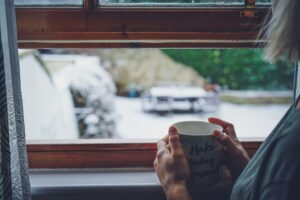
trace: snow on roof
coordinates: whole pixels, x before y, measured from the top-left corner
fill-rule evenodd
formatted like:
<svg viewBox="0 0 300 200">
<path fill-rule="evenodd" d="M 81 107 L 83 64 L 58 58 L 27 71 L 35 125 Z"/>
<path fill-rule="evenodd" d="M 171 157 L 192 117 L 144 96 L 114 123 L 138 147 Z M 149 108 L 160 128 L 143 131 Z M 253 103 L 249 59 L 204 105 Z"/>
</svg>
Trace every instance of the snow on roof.
<svg viewBox="0 0 300 200">
<path fill-rule="evenodd" d="M 155 86 L 157 87 L 152 87 L 150 90 L 151 95 L 154 96 L 160 96 L 177 98 L 196 97 L 202 97 L 207 95 L 207 93 L 203 88 L 199 87 L 178 86 L 172 86 L 168 87 L 162 86 L 164 87 Z"/>
<path fill-rule="evenodd" d="M 54 62 L 58 61 L 65 62 L 71 62 L 60 70 L 55 72 L 53 75 L 54 81 L 58 88 L 67 87 L 71 85 L 79 89 L 83 90 L 87 90 L 95 87 L 99 88 L 94 92 L 109 91 L 112 93 L 116 93 L 116 88 L 114 83 L 109 73 L 101 66 L 100 62 L 99 57 L 95 56 L 75 55 L 43 55 L 42 58 L 45 62 Z M 102 87 L 105 88 L 104 90 L 100 88 Z"/>
</svg>

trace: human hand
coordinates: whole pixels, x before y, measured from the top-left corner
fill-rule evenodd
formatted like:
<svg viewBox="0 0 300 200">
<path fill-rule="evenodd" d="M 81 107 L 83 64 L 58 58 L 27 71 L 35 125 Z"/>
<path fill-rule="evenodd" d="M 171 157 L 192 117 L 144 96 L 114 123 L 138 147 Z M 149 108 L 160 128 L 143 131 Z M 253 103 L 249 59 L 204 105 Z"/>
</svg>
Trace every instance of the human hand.
<svg viewBox="0 0 300 200">
<path fill-rule="evenodd" d="M 249 161 L 249 157 L 247 153 L 237 138 L 235 130 L 233 124 L 230 123 L 217 118 L 209 118 L 208 120 L 210 123 L 219 125 L 223 127 L 223 133 L 219 131 L 215 130 L 213 134 L 218 141 L 224 145 L 225 149 L 225 162 L 229 169 L 233 179 L 236 180 L 239 176 Z"/>
<path fill-rule="evenodd" d="M 169 127 L 169 134 L 162 139 L 158 141 L 157 146 L 157 153 L 156 158 L 154 162 L 154 167 L 163 189 L 165 193 L 168 200 L 178 200 L 176 199 L 185 200 L 190 200 L 191 198 L 187 190 L 187 182 L 190 176 L 189 166 L 187 161 L 183 150 L 180 143 L 178 131 L 175 127 Z"/>
</svg>

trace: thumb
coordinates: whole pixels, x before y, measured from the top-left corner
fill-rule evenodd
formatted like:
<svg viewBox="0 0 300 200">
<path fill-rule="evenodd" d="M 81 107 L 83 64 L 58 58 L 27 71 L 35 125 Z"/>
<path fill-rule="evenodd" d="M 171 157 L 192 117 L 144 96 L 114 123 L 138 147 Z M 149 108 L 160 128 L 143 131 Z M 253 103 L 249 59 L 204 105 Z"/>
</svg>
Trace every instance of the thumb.
<svg viewBox="0 0 300 200">
<path fill-rule="evenodd" d="M 170 145 L 171 152 L 177 153 L 181 151 L 180 139 L 179 136 L 178 131 L 176 127 L 173 126 L 169 128 L 169 147 Z"/>
</svg>

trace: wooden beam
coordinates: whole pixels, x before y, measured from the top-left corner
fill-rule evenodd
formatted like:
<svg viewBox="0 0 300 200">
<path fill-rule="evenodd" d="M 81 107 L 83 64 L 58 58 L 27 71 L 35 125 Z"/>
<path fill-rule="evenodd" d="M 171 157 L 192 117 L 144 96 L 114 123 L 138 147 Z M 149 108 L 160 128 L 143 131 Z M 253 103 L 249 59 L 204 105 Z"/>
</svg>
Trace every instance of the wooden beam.
<svg viewBox="0 0 300 200">
<path fill-rule="evenodd" d="M 174 9 L 158 8 L 149 9 L 135 8 L 96 8 L 90 10 L 75 8 L 62 9 L 24 8 L 17 8 L 17 19 L 19 47 L 26 48 L 72 47 L 85 48 L 89 46 L 98 47 L 105 47 L 110 44 L 114 47 L 218 47 L 253 47 L 257 41 L 259 29 L 268 13 L 269 7 L 256 8 L 257 17 L 253 18 L 244 18 L 240 16 L 240 12 L 245 8 L 239 8 L 180 8 Z"/>
<path fill-rule="evenodd" d="M 51 143 L 41 143 L 37 142 L 28 144 L 27 147 L 29 158 L 29 164 L 30 168 L 117 168 L 140 167 L 151 168 L 156 154 L 156 142 L 143 140 L 98 140 L 80 140 L 76 141 L 64 142 L 51 141 Z M 246 141 L 242 143 L 251 158 L 262 143 L 261 141 Z"/>
</svg>

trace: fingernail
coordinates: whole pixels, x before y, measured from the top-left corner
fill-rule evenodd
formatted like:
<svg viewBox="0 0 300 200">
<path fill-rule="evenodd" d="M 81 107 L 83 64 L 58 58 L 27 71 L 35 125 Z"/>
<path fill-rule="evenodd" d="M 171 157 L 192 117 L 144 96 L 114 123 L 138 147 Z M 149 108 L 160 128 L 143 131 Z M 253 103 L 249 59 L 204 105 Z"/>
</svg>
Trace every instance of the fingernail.
<svg viewBox="0 0 300 200">
<path fill-rule="evenodd" d="M 169 128 L 169 132 L 170 134 L 173 133 L 175 134 L 177 131 L 176 127 L 172 126 Z"/>
</svg>

